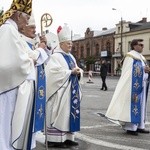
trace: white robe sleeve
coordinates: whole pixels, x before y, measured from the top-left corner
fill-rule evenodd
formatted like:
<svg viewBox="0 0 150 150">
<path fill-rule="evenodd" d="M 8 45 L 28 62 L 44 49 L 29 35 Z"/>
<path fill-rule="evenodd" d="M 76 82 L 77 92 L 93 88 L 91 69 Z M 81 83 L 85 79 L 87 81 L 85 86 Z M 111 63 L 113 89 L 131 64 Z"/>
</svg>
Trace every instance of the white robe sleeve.
<svg viewBox="0 0 150 150">
<path fill-rule="evenodd" d="M 5 24 L 0 27 L 0 48 L 1 52 L 0 59 L 0 93 L 11 89 L 16 87 L 22 83 L 26 79 L 28 75 L 31 71 L 33 66 L 33 62 L 32 59 L 30 59 L 27 53 L 28 50 L 24 46 L 23 42 L 20 37 L 20 35 L 13 25 L 11 24 Z"/>
<path fill-rule="evenodd" d="M 69 78 L 70 74 L 71 76 L 71 71 L 68 67 L 68 65 L 62 55 L 63 54 L 53 54 L 50 59 L 48 63 L 45 68 L 46 74 L 46 78 L 47 88 L 46 86 L 47 94 L 47 99 L 53 94 L 61 87 L 66 83 Z"/>
<path fill-rule="evenodd" d="M 36 48 L 38 49 L 34 50 L 39 52 L 39 56 L 37 60 L 36 61 L 36 66 L 38 66 L 46 62 L 49 57 L 46 51 L 45 50 L 41 48 Z"/>
</svg>

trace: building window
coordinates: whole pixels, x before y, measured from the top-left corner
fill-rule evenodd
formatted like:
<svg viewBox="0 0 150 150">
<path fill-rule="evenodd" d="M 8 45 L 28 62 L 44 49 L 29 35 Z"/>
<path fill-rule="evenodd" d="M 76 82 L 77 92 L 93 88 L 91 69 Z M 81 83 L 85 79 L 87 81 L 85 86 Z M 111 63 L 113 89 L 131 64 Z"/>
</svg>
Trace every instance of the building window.
<svg viewBox="0 0 150 150">
<path fill-rule="evenodd" d="M 74 45 L 72 48 L 72 53 L 74 57 L 78 57 L 76 55 L 76 51 Z"/>
<path fill-rule="evenodd" d="M 98 58 L 99 56 L 99 44 L 96 44 L 96 54 L 95 54 Z"/>
<path fill-rule="evenodd" d="M 121 33 L 121 29 L 122 28 L 118 27 L 118 33 Z"/>
<path fill-rule="evenodd" d="M 89 42 L 86 46 L 87 52 L 87 56 L 90 56 L 90 47 Z"/>
<path fill-rule="evenodd" d="M 111 46 L 110 42 L 107 42 L 106 47 L 107 51 L 110 51 L 111 47 Z"/>
<path fill-rule="evenodd" d="M 87 55 L 89 58 L 90 54 L 90 48 L 87 48 Z"/>
<path fill-rule="evenodd" d="M 121 43 L 118 43 L 119 51 L 121 51 Z"/>
<path fill-rule="evenodd" d="M 80 58 L 84 58 L 84 48 L 85 47 L 81 46 L 81 53 Z"/>
</svg>

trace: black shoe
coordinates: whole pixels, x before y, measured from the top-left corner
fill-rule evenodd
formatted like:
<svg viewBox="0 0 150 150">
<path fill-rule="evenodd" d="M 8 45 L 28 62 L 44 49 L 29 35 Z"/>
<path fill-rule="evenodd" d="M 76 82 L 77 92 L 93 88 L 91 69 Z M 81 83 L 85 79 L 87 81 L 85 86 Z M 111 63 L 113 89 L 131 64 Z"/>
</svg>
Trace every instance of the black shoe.
<svg viewBox="0 0 150 150">
<path fill-rule="evenodd" d="M 149 130 L 143 129 L 137 129 L 137 132 L 140 133 L 149 134 L 150 132 Z"/>
<path fill-rule="evenodd" d="M 51 142 L 47 141 L 48 148 L 49 147 L 53 147 L 55 143 L 56 142 Z M 46 142 L 45 143 L 46 145 Z"/>
<path fill-rule="evenodd" d="M 136 131 L 127 130 L 127 132 L 125 133 L 136 136 L 138 135 L 138 132 Z"/>
<path fill-rule="evenodd" d="M 72 141 L 70 140 L 66 140 L 64 143 L 68 146 L 78 146 L 79 145 L 78 142 Z"/>
<path fill-rule="evenodd" d="M 47 145 L 48 143 L 48 147 L 52 147 L 63 148 L 68 148 L 68 146 L 63 142 L 49 142 L 48 140 Z"/>
<path fill-rule="evenodd" d="M 103 88 L 99 89 L 102 90 L 103 90 Z"/>
</svg>

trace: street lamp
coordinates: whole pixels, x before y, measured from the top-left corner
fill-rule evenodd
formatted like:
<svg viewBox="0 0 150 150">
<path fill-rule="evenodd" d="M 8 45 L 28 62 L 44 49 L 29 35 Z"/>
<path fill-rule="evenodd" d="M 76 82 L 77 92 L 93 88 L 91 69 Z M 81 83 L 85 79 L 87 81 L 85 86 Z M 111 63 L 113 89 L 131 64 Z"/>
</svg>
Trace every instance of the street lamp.
<svg viewBox="0 0 150 150">
<path fill-rule="evenodd" d="M 121 60 L 123 57 L 123 24 L 122 13 L 121 15 L 120 28 L 120 41 L 121 39 L 120 46 L 120 50 Z M 112 8 L 112 10 L 116 10 L 118 9 Z"/>
</svg>

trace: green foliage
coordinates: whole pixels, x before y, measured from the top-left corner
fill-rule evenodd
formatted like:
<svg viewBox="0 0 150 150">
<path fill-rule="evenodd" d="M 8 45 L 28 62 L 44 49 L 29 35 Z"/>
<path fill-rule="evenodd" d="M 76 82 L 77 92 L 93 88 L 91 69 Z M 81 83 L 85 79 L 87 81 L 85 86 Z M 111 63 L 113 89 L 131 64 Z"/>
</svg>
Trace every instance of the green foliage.
<svg viewBox="0 0 150 150">
<path fill-rule="evenodd" d="M 95 58 L 92 56 L 87 57 L 85 60 L 87 65 L 88 64 L 94 64 L 95 62 Z"/>
</svg>

